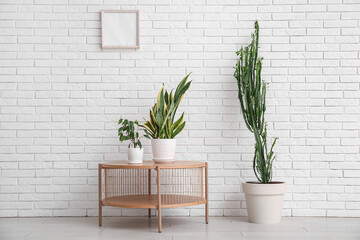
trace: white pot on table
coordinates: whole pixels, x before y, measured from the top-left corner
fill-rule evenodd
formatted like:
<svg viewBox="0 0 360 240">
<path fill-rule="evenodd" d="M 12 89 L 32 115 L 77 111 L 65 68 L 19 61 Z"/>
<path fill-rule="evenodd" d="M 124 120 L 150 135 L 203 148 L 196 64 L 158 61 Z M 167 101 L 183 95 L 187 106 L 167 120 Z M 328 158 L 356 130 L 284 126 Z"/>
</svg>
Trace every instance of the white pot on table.
<svg viewBox="0 0 360 240">
<path fill-rule="evenodd" d="M 176 145 L 176 139 L 152 139 L 151 141 L 153 157 L 153 161 L 161 163 L 162 162 L 171 162 L 175 161 Z"/>
<path fill-rule="evenodd" d="M 135 148 L 131 147 L 127 149 L 128 157 L 128 163 L 132 164 L 136 164 L 144 162 L 143 161 L 143 152 L 144 154 L 143 148 Z"/>
</svg>

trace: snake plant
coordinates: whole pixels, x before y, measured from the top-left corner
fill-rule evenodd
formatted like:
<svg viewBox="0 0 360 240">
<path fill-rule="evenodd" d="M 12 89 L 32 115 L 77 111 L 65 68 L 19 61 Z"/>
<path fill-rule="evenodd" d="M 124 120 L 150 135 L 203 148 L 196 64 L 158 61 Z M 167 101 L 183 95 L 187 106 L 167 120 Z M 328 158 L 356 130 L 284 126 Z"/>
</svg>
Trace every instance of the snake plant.
<svg viewBox="0 0 360 240">
<path fill-rule="evenodd" d="M 272 172 L 273 162 L 275 158 L 273 148 L 277 139 L 276 137 L 268 151 L 267 138 L 267 134 L 266 123 L 264 119 L 266 108 L 266 88 L 267 84 L 261 79 L 262 59 L 258 57 L 259 31 L 259 25 L 257 21 L 255 23 L 255 33 L 252 33 L 252 40 L 250 44 L 244 48 L 243 47 L 236 53 L 239 58 L 236 65 L 234 75 L 237 81 L 238 91 L 238 95 L 242 112 L 243 118 L 248 129 L 254 134 L 255 140 L 255 151 L 253 159 L 253 170 L 258 181 L 262 183 L 270 183 L 272 178 Z"/>
<path fill-rule="evenodd" d="M 150 111 L 150 118 L 143 126 L 145 133 L 145 137 L 149 138 L 158 139 L 169 139 L 173 138 L 177 135 L 184 129 L 186 123 L 187 122 L 183 121 L 184 117 L 184 112 L 174 123 L 176 112 L 181 101 L 185 93 L 190 87 L 191 81 L 187 82 L 190 73 L 181 80 L 176 89 L 174 95 L 172 90 L 169 92 L 164 89 L 164 84 L 158 94 L 156 102 Z"/>
</svg>

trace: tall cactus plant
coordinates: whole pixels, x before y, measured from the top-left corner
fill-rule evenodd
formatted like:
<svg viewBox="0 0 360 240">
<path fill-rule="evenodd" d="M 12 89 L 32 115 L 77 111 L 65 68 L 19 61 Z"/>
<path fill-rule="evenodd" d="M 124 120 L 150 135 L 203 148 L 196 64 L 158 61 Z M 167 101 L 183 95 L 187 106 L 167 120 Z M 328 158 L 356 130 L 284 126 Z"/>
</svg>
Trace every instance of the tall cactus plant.
<svg viewBox="0 0 360 240">
<path fill-rule="evenodd" d="M 259 29 L 259 25 L 257 21 L 255 23 L 255 32 L 251 34 L 252 40 L 250 44 L 244 48 L 243 47 L 236 53 L 239 58 L 236 65 L 234 75 L 237 81 L 238 89 L 238 95 L 244 120 L 247 127 L 254 135 L 255 139 L 255 151 L 253 161 L 253 170 L 258 181 L 262 183 L 270 183 L 272 178 L 272 172 L 273 162 L 275 158 L 273 148 L 276 142 L 277 138 L 275 138 L 268 152 L 267 139 L 267 134 L 266 123 L 264 119 L 266 108 L 266 88 L 267 84 L 261 79 L 262 59 L 258 57 Z"/>
</svg>

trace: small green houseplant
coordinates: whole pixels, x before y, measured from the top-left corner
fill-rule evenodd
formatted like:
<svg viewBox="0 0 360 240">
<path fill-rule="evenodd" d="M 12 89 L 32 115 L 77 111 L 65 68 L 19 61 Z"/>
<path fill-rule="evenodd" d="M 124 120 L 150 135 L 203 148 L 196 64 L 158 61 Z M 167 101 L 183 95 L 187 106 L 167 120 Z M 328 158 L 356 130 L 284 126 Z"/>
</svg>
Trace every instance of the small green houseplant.
<svg viewBox="0 0 360 240">
<path fill-rule="evenodd" d="M 255 142 L 255 147 L 253 161 L 253 170 L 256 177 L 259 182 L 249 182 L 241 184 L 245 193 L 248 210 L 248 214 L 251 222 L 264 223 L 271 223 L 280 222 L 281 217 L 282 201 L 286 187 L 285 183 L 279 182 L 272 182 L 272 170 L 275 157 L 273 150 L 277 139 L 276 137 L 268 149 L 267 136 L 267 129 L 265 120 L 266 102 L 266 90 L 267 84 L 261 79 L 262 63 L 263 58 L 258 58 L 259 40 L 259 25 L 257 21 L 255 23 L 255 33 L 251 35 L 252 40 L 250 44 L 236 53 L 239 58 L 235 67 L 234 77 L 236 78 L 238 89 L 238 97 L 240 102 L 241 110 L 245 124 L 250 131 L 254 134 Z M 269 201 L 264 200 L 259 200 L 258 197 L 267 197 Z M 269 202 L 272 202 L 274 206 L 270 206 Z"/>
<path fill-rule="evenodd" d="M 176 113 L 180 103 L 183 98 L 185 93 L 189 88 L 191 84 L 191 81 L 187 81 L 190 73 L 181 80 L 176 89 L 169 92 L 164 88 L 164 84 L 158 94 L 156 102 L 150 111 L 149 115 L 150 119 L 143 125 L 141 125 L 144 129 L 146 137 L 151 139 L 153 154 L 153 160 L 156 162 L 167 162 L 175 160 L 176 143 L 176 139 L 174 139 L 184 128 L 186 124 L 184 120 L 184 112 L 176 121 L 175 119 Z"/>
<path fill-rule="evenodd" d="M 137 120 L 133 121 L 130 121 L 126 119 L 121 119 L 117 122 L 120 126 L 118 130 L 119 141 L 122 142 L 127 141 L 131 141 L 128 145 L 127 154 L 128 152 L 128 159 L 129 163 L 141 163 L 143 158 L 143 150 L 142 145 L 140 139 L 139 128 L 140 126 Z"/>
</svg>

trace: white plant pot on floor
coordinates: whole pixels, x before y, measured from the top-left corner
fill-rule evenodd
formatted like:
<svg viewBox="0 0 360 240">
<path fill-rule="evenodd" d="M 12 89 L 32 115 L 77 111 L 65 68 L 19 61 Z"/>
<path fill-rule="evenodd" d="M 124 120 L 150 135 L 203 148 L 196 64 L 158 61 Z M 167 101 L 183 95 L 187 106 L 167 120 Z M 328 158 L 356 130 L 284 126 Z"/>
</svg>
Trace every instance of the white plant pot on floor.
<svg viewBox="0 0 360 240">
<path fill-rule="evenodd" d="M 131 164 L 138 164 L 143 162 L 143 148 L 128 148 L 127 152 L 128 154 L 128 163 Z"/>
<path fill-rule="evenodd" d="M 286 183 L 282 182 L 276 182 L 268 184 L 256 183 L 246 182 L 248 183 L 242 183 L 242 188 L 245 195 L 248 214 L 250 222 L 254 223 L 267 224 L 281 223 L 281 221 L 283 198 L 286 191 Z"/>
<path fill-rule="evenodd" d="M 153 161 L 159 163 L 167 162 L 171 162 L 175 161 L 176 145 L 176 139 L 152 139 L 151 141 L 153 157 Z"/>
</svg>

